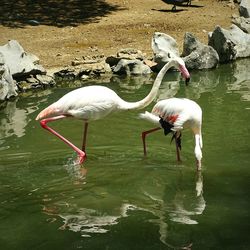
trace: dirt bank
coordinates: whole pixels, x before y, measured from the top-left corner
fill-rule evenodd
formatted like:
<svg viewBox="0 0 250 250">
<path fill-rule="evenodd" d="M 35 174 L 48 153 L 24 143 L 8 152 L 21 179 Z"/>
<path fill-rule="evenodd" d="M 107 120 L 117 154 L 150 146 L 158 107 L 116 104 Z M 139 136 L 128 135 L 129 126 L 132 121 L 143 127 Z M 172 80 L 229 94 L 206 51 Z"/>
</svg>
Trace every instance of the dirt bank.
<svg viewBox="0 0 250 250">
<path fill-rule="evenodd" d="M 166 4 L 160 0 L 86 0 L 58 1 L 50 0 L 43 4 L 33 3 L 24 0 L 18 1 L 4 0 L 0 12 L 1 17 L 0 34 L 0 44 L 3 45 L 10 39 L 14 39 L 18 40 L 25 50 L 34 54 L 40 58 L 40 62 L 45 68 L 58 67 L 69 65 L 74 58 L 79 58 L 84 55 L 103 54 L 106 56 L 115 53 L 121 48 L 133 47 L 151 55 L 151 40 L 153 33 L 157 31 L 166 33 L 174 37 L 178 41 L 180 52 L 182 49 L 183 38 L 186 31 L 191 32 L 203 42 L 207 44 L 207 32 L 212 31 L 217 24 L 226 29 L 231 25 L 231 17 L 233 13 L 238 14 L 238 7 L 233 9 L 227 6 L 225 1 L 211 0 L 192 0 L 192 5 L 189 7 L 177 7 L 177 12 L 170 11 L 172 6 Z M 40 25 L 33 25 L 37 23 L 30 20 L 38 21 Z"/>
</svg>

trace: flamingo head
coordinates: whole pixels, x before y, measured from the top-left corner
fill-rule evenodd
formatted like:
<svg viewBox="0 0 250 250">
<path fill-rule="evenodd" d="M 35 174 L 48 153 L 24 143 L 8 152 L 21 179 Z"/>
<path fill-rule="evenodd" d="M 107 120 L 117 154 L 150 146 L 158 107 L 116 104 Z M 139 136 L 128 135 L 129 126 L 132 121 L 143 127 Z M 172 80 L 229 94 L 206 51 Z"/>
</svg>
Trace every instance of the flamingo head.
<svg viewBox="0 0 250 250">
<path fill-rule="evenodd" d="M 185 80 L 185 83 L 187 86 L 190 80 L 190 74 L 185 65 L 184 61 L 181 59 L 179 63 L 179 67 L 178 68 L 182 75 Z"/>
<path fill-rule="evenodd" d="M 178 57 L 175 57 L 173 61 L 174 65 L 181 73 L 181 74 L 185 80 L 186 85 L 188 85 L 188 84 L 190 80 L 190 74 L 185 65 L 185 63 L 182 58 Z"/>
</svg>

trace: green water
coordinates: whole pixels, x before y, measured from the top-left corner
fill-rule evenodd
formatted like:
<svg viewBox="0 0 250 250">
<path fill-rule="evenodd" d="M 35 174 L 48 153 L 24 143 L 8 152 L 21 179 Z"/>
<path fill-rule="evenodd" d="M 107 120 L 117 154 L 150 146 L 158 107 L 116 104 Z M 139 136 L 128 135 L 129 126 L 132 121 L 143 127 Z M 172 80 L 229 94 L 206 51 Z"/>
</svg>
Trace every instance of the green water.
<svg viewBox="0 0 250 250">
<path fill-rule="evenodd" d="M 0 111 L 0 249 L 8 250 L 47 249 L 87 249 L 132 250 L 186 249 L 250 249 L 249 229 L 250 151 L 250 133 L 249 129 L 250 115 L 250 60 L 243 60 L 231 65 L 222 65 L 216 70 L 191 72 L 192 80 L 187 88 L 183 83 L 179 84 L 179 73 L 169 73 L 164 80 L 159 93 L 159 99 L 172 96 L 185 97 L 195 100 L 203 108 L 203 168 L 200 174 L 196 172 L 194 154 L 194 141 L 191 131 L 184 131 L 183 135 L 182 164 L 177 164 L 175 160 L 175 146 L 170 144 L 170 138 L 163 136 L 162 130 L 148 136 L 148 156 L 144 159 L 140 135 L 142 131 L 152 128 L 151 124 L 138 118 L 138 111 L 114 114 L 104 119 L 90 124 L 87 145 L 87 159 L 82 169 L 72 163 L 76 156 L 69 147 L 43 129 L 34 119 L 40 110 L 74 88 L 64 87 L 24 94 Z M 107 85 L 118 93 L 124 100 L 135 101 L 141 99 L 149 92 L 154 78 L 122 78 L 114 77 L 110 80 L 104 79 L 103 85 Z M 53 127 L 77 145 L 81 145 L 83 124 L 75 119 L 54 122 Z M 81 84 L 88 85 L 96 83 L 93 81 Z M 151 110 L 152 104 L 144 110 Z"/>
</svg>

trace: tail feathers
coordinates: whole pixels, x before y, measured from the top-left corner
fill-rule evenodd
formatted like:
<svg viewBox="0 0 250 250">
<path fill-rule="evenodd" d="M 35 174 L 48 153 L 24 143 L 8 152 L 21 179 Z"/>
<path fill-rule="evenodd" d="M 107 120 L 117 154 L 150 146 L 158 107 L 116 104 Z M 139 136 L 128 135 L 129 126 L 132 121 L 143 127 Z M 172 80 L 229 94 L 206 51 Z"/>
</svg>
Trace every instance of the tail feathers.
<svg viewBox="0 0 250 250">
<path fill-rule="evenodd" d="M 51 117 L 57 115 L 59 115 L 60 114 L 58 109 L 53 105 L 53 104 L 43 110 L 37 115 L 36 120 L 39 120 L 45 118 Z"/>
<path fill-rule="evenodd" d="M 151 113 L 146 111 L 147 112 L 139 114 L 139 117 L 143 119 L 151 122 L 157 125 L 159 125 L 159 120 L 161 119 L 157 116 Z"/>
</svg>

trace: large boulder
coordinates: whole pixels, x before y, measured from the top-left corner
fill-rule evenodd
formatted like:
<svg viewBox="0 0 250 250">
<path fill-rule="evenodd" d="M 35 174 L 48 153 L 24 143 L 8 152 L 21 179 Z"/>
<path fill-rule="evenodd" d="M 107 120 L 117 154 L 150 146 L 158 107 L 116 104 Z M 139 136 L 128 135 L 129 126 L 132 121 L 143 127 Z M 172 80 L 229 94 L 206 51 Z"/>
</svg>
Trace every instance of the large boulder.
<svg viewBox="0 0 250 250">
<path fill-rule="evenodd" d="M 224 29 L 219 26 L 217 26 L 213 32 L 209 35 L 209 40 L 208 44 L 214 48 L 217 52 L 219 56 L 220 60 L 220 62 L 224 63 L 235 60 L 237 58 L 249 57 L 250 55 L 250 35 L 242 31 L 240 28 L 233 24 L 229 30 Z"/>
<path fill-rule="evenodd" d="M 121 59 L 115 67 L 114 66 L 113 72 L 117 74 L 134 75 L 140 75 L 149 74 L 152 72 L 149 66 L 148 66 L 141 61 L 142 60 L 136 60 L 138 59 L 133 60 Z"/>
<path fill-rule="evenodd" d="M 177 43 L 175 39 L 165 33 L 155 32 L 152 39 L 152 48 L 154 55 L 154 60 L 157 64 L 157 69 L 159 70 L 168 62 L 170 58 L 175 57 L 179 57 L 179 52 Z"/>
<path fill-rule="evenodd" d="M 240 15 L 246 18 L 249 18 L 250 16 L 250 1 L 248 0 L 241 0 L 241 2 L 239 8 Z"/>
<path fill-rule="evenodd" d="M 215 68 L 219 62 L 219 58 L 218 54 L 215 49 L 214 49 L 210 46 L 202 44 L 194 35 L 188 32 L 186 32 L 184 38 L 183 51 L 182 56 L 188 69 L 206 69 Z"/>
<path fill-rule="evenodd" d="M 17 87 L 11 75 L 8 67 L 6 66 L 3 55 L 0 52 L 0 101 L 2 101 L 11 98 L 9 97 L 17 96 L 17 91 L 16 93 Z"/>
<path fill-rule="evenodd" d="M 3 55 L 5 62 L 6 66 L 8 67 L 13 78 L 18 78 L 29 75 L 43 74 L 47 74 L 44 68 L 39 64 L 39 58 L 31 53 L 25 52 L 21 45 L 15 40 L 11 40 L 6 44 L 0 47 L 0 51 Z"/>
</svg>

